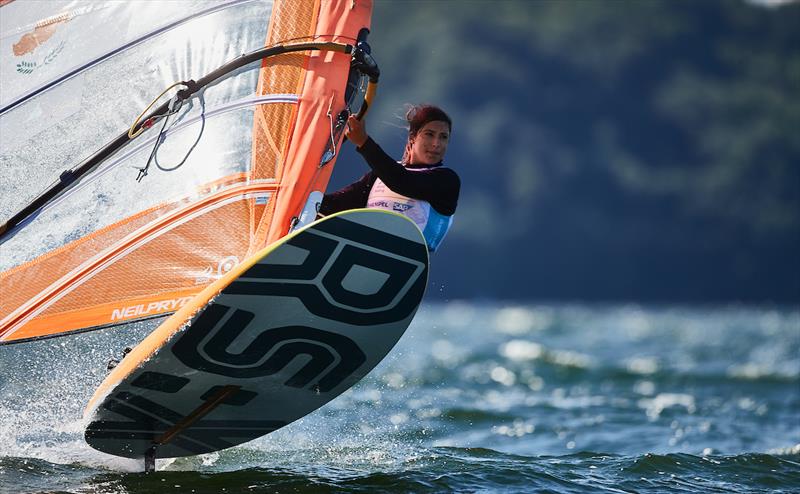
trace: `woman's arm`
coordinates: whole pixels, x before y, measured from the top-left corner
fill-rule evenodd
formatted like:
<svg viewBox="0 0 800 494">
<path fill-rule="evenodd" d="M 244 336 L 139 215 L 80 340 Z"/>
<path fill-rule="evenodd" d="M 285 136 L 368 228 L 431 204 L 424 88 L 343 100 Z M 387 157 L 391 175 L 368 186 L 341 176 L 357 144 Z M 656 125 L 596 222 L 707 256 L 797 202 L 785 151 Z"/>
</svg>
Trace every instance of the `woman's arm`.
<svg viewBox="0 0 800 494">
<path fill-rule="evenodd" d="M 327 215 L 346 210 L 366 207 L 368 197 L 371 188 L 376 178 L 374 173 L 368 172 L 357 181 L 337 191 L 325 195 L 320 208 L 319 213 L 323 215 Z"/>
</svg>

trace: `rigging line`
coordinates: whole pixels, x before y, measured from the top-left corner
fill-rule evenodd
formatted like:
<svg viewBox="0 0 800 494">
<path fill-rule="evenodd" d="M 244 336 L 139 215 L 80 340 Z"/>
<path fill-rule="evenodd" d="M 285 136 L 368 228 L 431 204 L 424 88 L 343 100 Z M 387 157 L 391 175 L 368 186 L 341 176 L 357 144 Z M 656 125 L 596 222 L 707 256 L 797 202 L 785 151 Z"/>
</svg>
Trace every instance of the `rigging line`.
<svg viewBox="0 0 800 494">
<path fill-rule="evenodd" d="M 152 117 L 142 123 L 141 120 L 142 118 L 152 106 L 168 92 L 175 87 L 180 86 L 184 86 L 189 87 L 185 82 L 175 82 L 164 90 L 155 98 L 151 102 L 136 118 L 128 131 L 128 138 L 133 139 L 155 123 L 160 117 L 166 118 L 180 110 L 180 105 L 177 110 L 173 108 L 176 101 L 180 102 L 182 107 L 182 100 L 178 100 L 174 95 L 170 100 L 169 113 Z M 138 125 L 139 129 L 135 131 L 135 130 Z"/>
<path fill-rule="evenodd" d="M 152 161 L 165 137 L 165 129 L 169 120 L 169 116 L 175 114 L 170 106 L 170 112 L 166 114 L 163 119 L 163 123 L 147 161 L 146 165 L 143 167 L 138 169 L 138 173 L 136 181 L 139 182 L 148 174 L 148 170 Z M 140 128 L 137 134 L 142 132 L 145 128 Z M 205 120 L 203 120 L 203 125 L 204 127 Z M 152 122 L 154 119 L 150 119 Z"/>
<path fill-rule="evenodd" d="M 160 164 L 158 160 L 158 150 L 166 138 L 165 127 L 166 129 L 166 121 L 162 128 L 153 150 L 152 157 L 153 161 L 158 169 L 166 172 L 173 171 L 179 168 L 184 164 L 201 140 L 206 125 L 205 110 L 205 100 L 202 92 L 199 97 L 201 105 L 201 112 L 200 116 L 201 120 L 201 128 L 195 141 L 189 149 L 183 159 L 177 164 L 169 167 L 165 167 Z M 148 161 L 146 168 L 149 166 L 150 162 Z M 190 108 L 192 105 L 190 101 Z"/>
<path fill-rule="evenodd" d="M 52 88 L 90 68 L 118 54 L 123 51 L 138 45 L 156 36 L 179 26 L 199 17 L 217 12 L 237 5 L 256 1 L 254 0 L 231 0 L 225 3 L 221 3 L 212 7 L 175 21 L 145 34 L 98 57 L 82 65 L 75 68 L 23 95 L 0 109 L 0 116 L 30 99 Z"/>
<path fill-rule="evenodd" d="M 178 96 L 182 99 L 187 99 L 204 87 L 216 81 L 231 72 L 250 63 L 282 54 L 307 51 L 332 51 L 354 56 L 359 53 L 360 48 L 351 45 L 332 42 L 315 42 L 286 45 L 275 45 L 262 48 L 240 56 L 230 61 L 198 80 L 183 81 L 189 89 L 179 91 Z M 0 244 L 7 235 L 9 231 L 29 216 L 39 211 L 41 207 L 72 186 L 72 184 L 82 176 L 92 171 L 99 165 L 131 141 L 128 132 L 124 132 L 112 141 L 79 164 L 77 167 L 65 171 L 60 175 L 59 180 L 30 203 L 0 226 Z M 158 115 L 163 115 L 169 109 L 169 101 L 152 111 L 145 120 Z"/>
</svg>

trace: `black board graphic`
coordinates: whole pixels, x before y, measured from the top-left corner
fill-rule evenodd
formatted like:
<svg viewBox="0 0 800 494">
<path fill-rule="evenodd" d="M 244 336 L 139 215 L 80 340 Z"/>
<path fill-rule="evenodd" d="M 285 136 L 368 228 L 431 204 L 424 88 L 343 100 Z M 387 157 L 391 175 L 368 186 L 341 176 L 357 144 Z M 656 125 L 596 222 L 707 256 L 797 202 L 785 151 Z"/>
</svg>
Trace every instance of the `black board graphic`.
<svg viewBox="0 0 800 494">
<path fill-rule="evenodd" d="M 267 434 L 315 410 L 357 382 L 384 357 L 406 329 L 421 300 L 427 280 L 427 250 L 419 230 L 407 218 L 376 210 L 354 210 L 320 221 L 289 237 L 231 280 L 218 295 L 194 314 L 188 324 L 118 384 L 96 407 L 84 437 L 96 449 L 121 456 L 142 457 L 157 444 L 159 458 L 199 454 L 224 449 Z"/>
</svg>

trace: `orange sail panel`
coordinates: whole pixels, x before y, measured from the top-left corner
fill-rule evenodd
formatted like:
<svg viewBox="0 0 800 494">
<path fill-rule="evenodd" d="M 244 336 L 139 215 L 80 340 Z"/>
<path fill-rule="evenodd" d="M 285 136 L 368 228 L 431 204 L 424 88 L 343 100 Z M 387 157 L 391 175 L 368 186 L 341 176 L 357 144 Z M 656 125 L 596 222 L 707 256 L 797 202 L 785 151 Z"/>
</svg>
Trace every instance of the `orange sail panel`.
<svg viewBox="0 0 800 494">
<path fill-rule="evenodd" d="M 163 135 L 156 159 L 140 182 L 135 179 L 159 140 L 160 123 L 152 127 L 26 221 L 0 247 L 0 345 L 127 323 L 173 312 L 252 253 L 290 232 L 312 192 L 324 192 L 335 160 L 322 165 L 321 158 L 331 139 L 332 119 L 345 108 L 344 93 L 351 59 L 347 54 L 322 51 L 281 55 L 248 65 L 208 87 L 181 109 Z M 201 77 L 229 59 L 262 46 L 301 41 L 329 41 L 353 44 L 360 29 L 369 27 L 371 1 L 281 1 L 231 2 L 200 11 L 168 10 L 175 18 L 153 17 L 153 30 L 130 28 L 127 33 L 137 39 L 115 39 L 107 54 L 71 52 L 70 37 L 86 37 L 85 27 L 122 14 L 126 5 L 92 6 L 73 12 L 41 12 L 41 20 L 61 15 L 67 20 L 33 52 L 50 53 L 60 46 L 37 80 L 58 81 L 44 88 L 34 84 L 4 103 L 0 126 L 18 134 L 3 141 L 0 160 L 35 168 L 34 175 L 57 177 L 65 155 L 78 162 L 126 127 L 157 93 L 175 81 Z M 30 171 L 6 176 L 17 201 L 31 200 Z M 20 121 L 56 102 L 50 120 L 33 124 L 33 135 L 24 135 Z M 12 54 L 15 39 L 2 39 L 3 67 Z M 237 32 L 236 47 L 227 42 L 231 32 Z M 7 207 L 0 210 L 0 220 L 11 215 Z M 46 137 L 53 149 L 40 146 Z M 10 10 L 9 19 L 20 13 Z"/>
</svg>

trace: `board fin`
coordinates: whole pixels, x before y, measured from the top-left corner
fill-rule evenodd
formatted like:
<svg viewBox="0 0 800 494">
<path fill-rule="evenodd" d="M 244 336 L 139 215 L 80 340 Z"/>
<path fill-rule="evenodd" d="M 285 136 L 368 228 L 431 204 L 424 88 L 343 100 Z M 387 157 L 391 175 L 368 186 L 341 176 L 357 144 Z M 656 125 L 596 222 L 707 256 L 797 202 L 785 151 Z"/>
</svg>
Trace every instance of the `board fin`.
<svg viewBox="0 0 800 494">
<path fill-rule="evenodd" d="M 217 391 L 207 398 L 205 402 L 188 414 L 160 436 L 153 441 L 153 445 L 145 452 L 145 473 L 151 473 L 155 471 L 155 463 L 158 447 L 167 444 L 176 436 L 223 403 L 241 389 L 241 386 L 235 385 L 227 385 L 219 388 Z"/>
</svg>

